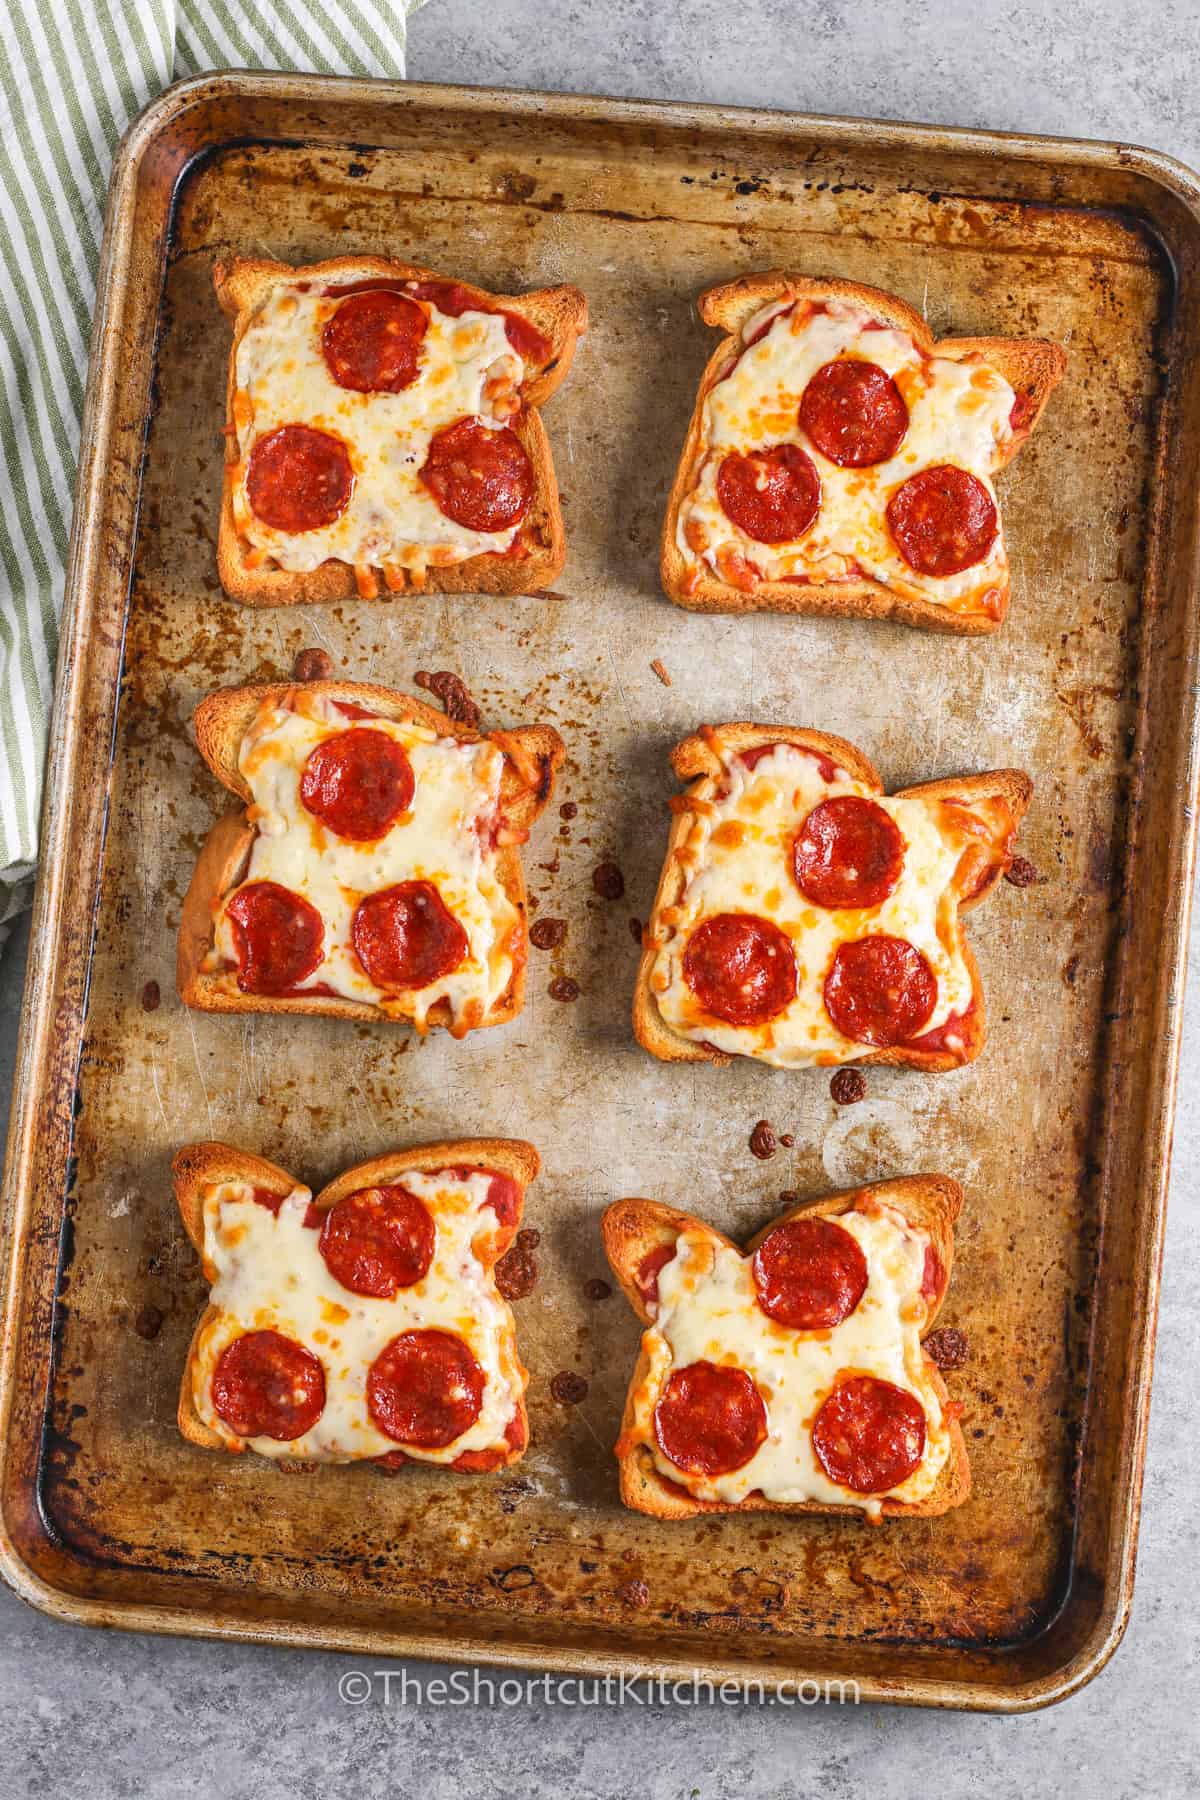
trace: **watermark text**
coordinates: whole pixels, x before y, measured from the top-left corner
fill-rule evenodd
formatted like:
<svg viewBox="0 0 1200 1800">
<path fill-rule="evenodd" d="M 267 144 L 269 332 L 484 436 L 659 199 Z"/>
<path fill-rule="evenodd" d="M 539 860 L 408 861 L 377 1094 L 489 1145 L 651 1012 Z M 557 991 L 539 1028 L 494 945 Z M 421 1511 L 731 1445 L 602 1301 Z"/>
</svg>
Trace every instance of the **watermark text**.
<svg viewBox="0 0 1200 1800">
<path fill-rule="evenodd" d="M 479 1669 L 454 1669 L 446 1673 L 429 1675 L 401 1668 L 345 1669 L 337 1683 L 338 1698 L 349 1707 L 374 1703 L 385 1708 L 522 1707 L 656 1706 L 711 1707 L 754 1701 L 762 1705 L 801 1706 L 860 1703 L 859 1685 L 855 1680 L 782 1678 L 769 1683 L 757 1678 L 730 1678 L 717 1682 L 695 1670 L 690 1675 L 634 1677 L 627 1675 L 572 1676 L 547 1673 L 535 1675 L 495 1675 Z"/>
</svg>

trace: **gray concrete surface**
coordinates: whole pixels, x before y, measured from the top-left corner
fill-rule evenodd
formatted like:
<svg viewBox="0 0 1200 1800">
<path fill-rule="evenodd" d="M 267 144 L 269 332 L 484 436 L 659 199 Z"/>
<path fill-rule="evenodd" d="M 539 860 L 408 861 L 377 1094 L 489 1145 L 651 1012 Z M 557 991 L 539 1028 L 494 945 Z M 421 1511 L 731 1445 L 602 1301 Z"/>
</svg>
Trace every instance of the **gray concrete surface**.
<svg viewBox="0 0 1200 1800">
<path fill-rule="evenodd" d="M 1085 1692 L 1047 1713 L 1009 1720 L 867 1708 L 783 1712 L 773 1707 L 566 1709 L 561 1707 L 450 1709 L 385 1703 L 379 1684 L 361 1705 L 339 1698 L 339 1677 L 372 1667 L 333 1657 L 96 1634 L 52 1624 L 0 1590 L 0 1795 L 117 1797 L 210 1794 L 259 1800 L 384 1793 L 484 1797 L 648 1795 L 657 1800 L 786 1795 L 907 1800 L 915 1792 L 1025 1800 L 1090 1794 L 1175 1800 L 1200 1793 L 1200 1737 L 1195 1690 L 1200 1648 L 1197 1514 L 1194 1502 L 1194 1316 L 1200 1297 L 1200 987 L 1194 983 L 1185 1021 L 1185 1048 L 1137 1592 L 1132 1625 L 1114 1662 Z M 1200 68 L 1200 9 L 1195 0 L 1150 0 L 1132 9 L 1112 0 L 976 0 L 972 6 L 889 0 L 683 0 L 433 0 L 410 28 L 412 77 L 739 102 L 1143 141 L 1200 166 L 1200 122 L 1193 99 Z M 0 961 L 0 1099 L 6 1107 L 26 938 L 18 931 Z"/>
</svg>

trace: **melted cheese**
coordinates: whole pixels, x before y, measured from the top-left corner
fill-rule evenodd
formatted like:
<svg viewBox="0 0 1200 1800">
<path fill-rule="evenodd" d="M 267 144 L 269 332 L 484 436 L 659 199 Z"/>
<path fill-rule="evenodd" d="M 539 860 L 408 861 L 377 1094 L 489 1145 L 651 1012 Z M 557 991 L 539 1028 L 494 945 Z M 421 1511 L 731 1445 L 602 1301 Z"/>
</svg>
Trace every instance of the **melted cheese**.
<svg viewBox="0 0 1200 1800">
<path fill-rule="evenodd" d="M 738 1503 L 755 1491 L 776 1502 L 854 1505 L 877 1517 L 884 1497 L 915 1504 L 930 1494 L 951 1452 L 947 1422 L 919 1344 L 927 1307 L 920 1294 L 927 1237 L 890 1209 L 877 1205 L 838 1216 L 837 1223 L 858 1241 L 868 1264 L 868 1285 L 856 1309 L 832 1331 L 799 1332 L 774 1322 L 757 1305 L 752 1261 L 699 1229 L 681 1233 L 674 1258 L 658 1274 L 658 1312 L 641 1339 L 650 1370 L 634 1397 L 633 1425 L 625 1441 L 645 1443 L 659 1472 L 700 1499 Z M 815 1456 L 810 1432 L 816 1415 L 843 1371 L 874 1376 L 914 1394 L 925 1410 L 927 1437 L 921 1464 L 901 1485 L 876 1496 L 862 1496 L 831 1481 Z M 738 1471 L 710 1478 L 681 1470 L 664 1455 L 654 1435 L 654 1410 L 673 1371 L 702 1360 L 737 1367 L 752 1376 L 767 1410 L 767 1436 L 750 1460 Z"/>
<path fill-rule="evenodd" d="M 867 312 L 844 302 L 832 301 L 812 313 L 774 303 L 745 322 L 743 342 L 772 320 L 762 339 L 744 350 L 703 401 L 699 477 L 678 511 L 677 545 L 687 564 L 698 566 L 694 540 L 703 542 L 702 560 L 716 570 L 723 553 L 732 552 L 754 564 L 766 580 L 848 581 L 862 573 L 906 596 L 923 598 L 957 611 L 992 609 L 991 594 L 1007 586 L 1007 560 L 1000 531 L 986 559 L 956 575 L 938 578 L 918 574 L 900 557 L 885 520 L 891 493 L 921 468 L 948 463 L 973 473 L 996 499 L 990 478 L 1011 435 L 1010 414 L 1016 396 L 1007 381 L 980 358 L 926 357 L 905 332 L 874 328 Z M 909 409 L 909 428 L 895 456 L 873 468 L 841 468 L 822 455 L 799 425 L 798 409 L 808 383 L 822 366 L 845 355 L 875 363 L 895 379 Z M 814 462 L 821 482 L 821 506 L 815 521 L 800 541 L 768 546 L 749 537 L 724 512 L 717 493 L 717 475 L 725 455 L 787 442 L 799 444 Z"/>
<path fill-rule="evenodd" d="M 482 553 L 507 551 L 520 527 L 490 533 L 470 530 L 447 517 L 418 478 L 433 435 L 444 427 L 471 416 L 493 429 L 506 423 L 507 405 L 523 378 L 523 362 L 508 342 L 502 315 L 469 311 L 452 318 L 425 301 L 430 323 L 421 345 L 417 381 L 397 394 L 342 389 L 332 378 L 322 352 L 322 329 L 338 302 L 285 282 L 273 288 L 245 331 L 237 350 L 235 423 L 240 457 L 233 490 L 233 517 L 240 536 L 289 572 L 306 572 L 333 558 L 363 568 L 403 567 L 421 576 L 427 566 L 453 564 Z M 301 533 L 280 532 L 264 524 L 251 510 L 245 491 L 246 466 L 256 441 L 279 426 L 301 423 L 332 434 L 346 443 L 355 477 L 353 494 L 344 513 L 330 525 Z"/>
<path fill-rule="evenodd" d="M 523 951 L 523 920 L 500 883 L 496 851 L 488 847 L 490 825 L 498 811 L 503 755 L 491 742 L 461 743 L 418 725 L 377 718 L 350 720 L 330 701 L 298 691 L 291 709 L 267 701 L 239 746 L 239 768 L 252 793 L 256 835 L 243 883 L 271 880 L 309 900 L 324 920 L 323 962 L 295 991 L 327 986 L 342 998 L 370 1003 L 423 1029 L 430 1009 L 441 999 L 448 1000 L 456 1027 L 480 1025 L 510 984 L 516 955 Z M 411 807 L 379 840 L 360 844 L 338 837 L 305 809 L 300 798 L 301 773 L 311 751 L 326 738 L 363 728 L 381 732 L 401 743 L 412 767 L 416 787 Z M 389 994 L 375 986 L 353 950 L 350 925 L 361 897 L 413 878 L 431 881 L 468 936 L 469 956 L 458 968 L 422 989 Z M 218 904 L 209 970 L 223 972 L 234 990 L 237 949 L 228 909 L 235 887 Z"/>
<path fill-rule="evenodd" d="M 405 1172 L 402 1184 L 430 1209 L 437 1231 L 430 1269 L 421 1281 L 385 1300 L 362 1297 L 343 1287 L 329 1271 L 319 1251 L 319 1229 L 303 1224 L 311 1193 L 298 1186 L 273 1215 L 244 1183 L 210 1185 L 203 1195 L 203 1258 L 214 1310 L 201 1329 L 193 1366 L 192 1394 L 198 1416 L 232 1450 L 251 1449 L 267 1457 L 338 1463 L 379 1456 L 399 1448 L 416 1460 L 447 1464 L 464 1452 L 504 1447 L 504 1433 L 521 1398 L 525 1382 L 516 1356 L 513 1320 L 475 1246 L 496 1231 L 496 1216 L 486 1204 L 490 1175 Z M 487 1378 L 479 1417 L 457 1440 L 438 1450 L 398 1445 L 375 1427 L 366 1407 L 368 1369 L 390 1341 L 404 1331 L 430 1329 L 451 1332 L 465 1341 Z M 240 1335 L 270 1328 L 300 1343 L 322 1362 L 327 1392 L 323 1414 L 310 1431 L 293 1441 L 238 1437 L 215 1411 L 211 1398 L 212 1374 L 223 1351 Z"/>
<path fill-rule="evenodd" d="M 703 781 L 696 796 L 700 804 L 681 857 L 689 876 L 677 904 L 651 919 L 651 935 L 660 947 L 649 978 L 662 1017 L 675 1032 L 732 1054 L 748 1055 L 780 1067 L 800 1067 L 859 1059 L 871 1048 L 842 1035 L 824 1008 L 823 985 L 839 945 L 872 934 L 906 939 L 924 955 L 937 980 L 936 1004 L 922 1032 L 931 1031 L 968 1011 L 974 985 L 965 959 L 953 879 L 966 841 L 938 799 L 885 797 L 839 768 L 828 781 L 817 758 L 798 747 L 780 743 L 750 769 L 733 754 L 726 763 L 722 782 Z M 906 844 L 902 872 L 894 890 L 879 906 L 858 910 L 830 910 L 809 902 L 796 886 L 791 870 L 792 842 L 810 811 L 821 802 L 840 795 L 870 796 L 896 823 Z M 797 995 L 784 1012 L 763 1026 L 733 1027 L 706 1011 L 683 977 L 683 956 L 690 933 L 703 918 L 724 912 L 758 914 L 774 922 L 791 941 L 797 968 Z"/>
</svg>

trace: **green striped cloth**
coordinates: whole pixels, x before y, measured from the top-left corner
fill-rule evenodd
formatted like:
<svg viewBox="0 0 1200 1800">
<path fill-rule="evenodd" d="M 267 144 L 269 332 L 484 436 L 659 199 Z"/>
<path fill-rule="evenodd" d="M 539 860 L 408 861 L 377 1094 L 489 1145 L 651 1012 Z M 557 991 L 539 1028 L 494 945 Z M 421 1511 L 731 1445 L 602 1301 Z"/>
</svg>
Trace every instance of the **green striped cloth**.
<svg viewBox="0 0 1200 1800">
<path fill-rule="evenodd" d="M 0 36 L 0 432 L 4 466 L 0 476 L 0 930 L 29 901 L 36 858 L 42 776 L 77 456 L 78 433 L 106 190 L 114 148 L 131 119 L 171 81 L 202 70 L 225 67 L 304 69 L 368 76 L 405 74 L 406 18 L 418 0 L 6 0 Z"/>
</svg>

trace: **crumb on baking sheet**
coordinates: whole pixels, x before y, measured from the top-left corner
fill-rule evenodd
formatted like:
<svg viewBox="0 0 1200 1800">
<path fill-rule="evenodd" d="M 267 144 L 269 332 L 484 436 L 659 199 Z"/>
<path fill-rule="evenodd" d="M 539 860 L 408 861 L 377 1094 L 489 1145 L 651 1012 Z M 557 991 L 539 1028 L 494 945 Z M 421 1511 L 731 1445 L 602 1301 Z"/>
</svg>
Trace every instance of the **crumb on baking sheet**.
<svg viewBox="0 0 1200 1800">
<path fill-rule="evenodd" d="M 450 671 L 435 671 L 418 670 L 414 677 L 416 684 L 432 694 L 440 701 L 448 719 L 453 722 L 465 724 L 470 730 L 478 729 L 481 722 L 481 709 L 471 695 L 461 677 Z"/>
<path fill-rule="evenodd" d="M 924 1349 L 941 1370 L 950 1371 L 962 1368 L 969 1359 L 969 1341 L 964 1331 L 951 1327 L 944 1327 L 931 1333 L 924 1341 Z"/>
<path fill-rule="evenodd" d="M 762 1119 L 755 1124 L 749 1138 L 749 1146 L 755 1157 L 766 1161 L 776 1153 L 777 1139 L 773 1128 L 769 1121 Z"/>
<path fill-rule="evenodd" d="M 531 943 L 536 947 L 543 950 L 557 949 L 565 942 L 568 930 L 567 920 L 548 916 L 537 919 L 530 928 L 529 935 Z"/>
<path fill-rule="evenodd" d="M 293 665 L 293 680 L 300 683 L 330 679 L 334 671 L 333 659 L 326 650 L 320 647 L 309 647 L 299 650 Z"/>
<path fill-rule="evenodd" d="M 618 864 L 611 860 L 605 860 L 596 865 L 592 873 L 592 885 L 594 890 L 600 897 L 610 900 L 620 899 L 625 893 L 625 880 L 624 875 Z"/>
<path fill-rule="evenodd" d="M 831 1096 L 838 1105 L 851 1105 L 862 1101 L 867 1095 L 867 1082 L 860 1070 L 846 1066 L 837 1070 L 831 1080 L 830 1089 Z"/>
<path fill-rule="evenodd" d="M 1011 885 L 1018 888 L 1026 888 L 1040 882 L 1042 878 L 1036 867 L 1029 859 L 1022 856 L 1014 856 L 1003 878 Z"/>
<path fill-rule="evenodd" d="M 650 662 L 650 667 L 663 685 L 669 688 L 672 684 L 671 678 L 661 659 L 655 658 Z"/>
<path fill-rule="evenodd" d="M 535 1230 L 525 1229 L 518 1232 L 512 1245 L 495 1266 L 496 1287 L 504 1299 L 511 1301 L 525 1298 L 534 1291 L 538 1278 L 539 1266 L 534 1253 L 540 1241 L 540 1233 Z"/>
</svg>

